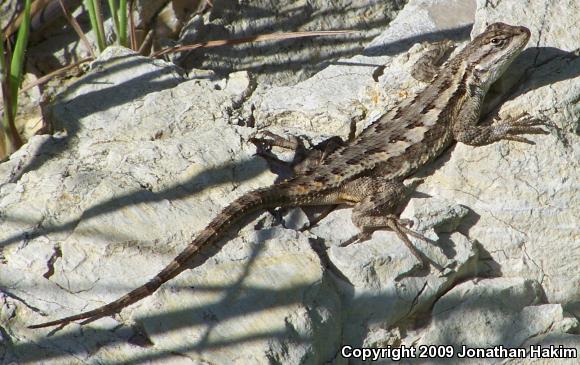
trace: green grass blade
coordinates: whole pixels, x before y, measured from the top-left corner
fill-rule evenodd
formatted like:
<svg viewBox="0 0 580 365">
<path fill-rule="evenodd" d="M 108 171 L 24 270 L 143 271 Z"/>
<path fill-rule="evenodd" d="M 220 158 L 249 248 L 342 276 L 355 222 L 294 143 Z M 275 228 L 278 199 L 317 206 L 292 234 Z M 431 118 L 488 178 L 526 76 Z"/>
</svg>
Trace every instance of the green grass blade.
<svg viewBox="0 0 580 365">
<path fill-rule="evenodd" d="M 102 25 L 100 27 L 97 15 L 97 11 L 95 5 L 95 0 L 85 0 L 85 4 L 88 12 L 92 30 L 94 32 L 98 47 L 100 52 L 104 51 L 105 43 L 104 34 L 101 33 Z"/>
<path fill-rule="evenodd" d="M 4 112 L 2 118 L 2 142 L 0 146 L 2 150 L 2 155 L 0 158 L 4 158 L 8 155 L 15 151 L 22 145 L 22 141 L 14 124 L 17 111 L 18 91 L 23 78 L 23 74 L 25 58 L 25 52 L 27 47 L 31 17 L 31 0 L 26 0 L 21 24 L 20 24 L 11 60 L 9 66 L 4 54 L 4 46 L 0 47 L 0 54 L 2 59 L 0 72 L 2 73 L 2 88 L 4 96 Z M 0 43 L 4 42 L 3 35 L 0 39 Z"/>
<path fill-rule="evenodd" d="M 96 22 L 99 33 L 102 39 L 103 49 L 104 50 L 107 46 L 105 38 L 104 22 L 103 20 L 101 6 L 101 0 L 93 0 L 93 2 L 95 13 Z"/>
<path fill-rule="evenodd" d="M 127 27 L 128 21 L 127 4 L 127 0 L 120 0 L 118 15 L 119 23 L 119 32 L 118 30 L 119 44 L 122 46 L 127 47 L 128 45 Z"/>
<path fill-rule="evenodd" d="M 25 53 L 28 41 L 31 18 L 30 14 L 31 8 L 31 0 L 25 0 L 24 16 L 19 28 L 10 66 L 10 88 L 12 107 L 12 114 L 15 118 L 17 110 L 17 106 L 18 90 L 22 81 L 25 58 Z"/>
<path fill-rule="evenodd" d="M 127 47 L 127 5 L 126 0 L 108 0 L 109 7 L 113 20 L 116 33 L 119 45 Z"/>
<path fill-rule="evenodd" d="M 0 86 L 2 87 L 3 97 L 3 101 L 5 106 L 2 118 L 2 123 L 0 126 L 0 161 L 4 160 L 8 155 L 6 143 L 6 135 L 9 135 L 8 115 L 8 111 L 6 106 L 8 103 L 8 99 L 5 93 L 8 88 L 6 86 L 6 61 L 4 53 L 4 34 L 0 28 Z"/>
<path fill-rule="evenodd" d="M 115 0 L 108 0 L 108 3 L 112 19 L 113 19 L 114 27 L 117 34 L 117 37 L 119 37 L 120 32 L 119 26 L 119 22 L 117 5 L 117 1 Z"/>
</svg>

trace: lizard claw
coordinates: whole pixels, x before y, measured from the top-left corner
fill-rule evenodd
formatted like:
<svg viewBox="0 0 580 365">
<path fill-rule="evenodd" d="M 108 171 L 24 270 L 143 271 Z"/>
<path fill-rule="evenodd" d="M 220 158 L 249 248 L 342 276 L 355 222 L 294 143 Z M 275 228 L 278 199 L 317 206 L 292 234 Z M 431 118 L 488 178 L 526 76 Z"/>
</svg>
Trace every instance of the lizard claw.
<svg viewBox="0 0 580 365">
<path fill-rule="evenodd" d="M 345 247 L 351 244 L 359 243 L 360 242 L 370 239 L 370 238 L 372 234 L 368 232 L 360 232 L 347 240 L 338 245 L 340 246 L 338 247 Z"/>
<path fill-rule="evenodd" d="M 418 268 L 421 269 L 427 268 L 429 261 L 433 267 L 440 272 L 444 271 L 441 266 L 418 251 L 409 238 L 410 236 L 431 244 L 436 244 L 436 242 L 414 231 L 407 227 L 408 222 L 411 221 L 407 219 L 391 218 L 388 222 L 388 228 L 395 232 L 398 236 L 408 248 L 418 261 Z"/>
<path fill-rule="evenodd" d="M 402 226 L 409 228 L 413 227 L 414 224 L 413 220 L 409 219 L 398 219 L 398 223 Z"/>
<path fill-rule="evenodd" d="M 493 125 L 492 135 L 490 138 L 493 140 L 509 140 L 531 144 L 535 144 L 534 142 L 522 136 L 522 134 L 549 134 L 549 132 L 540 127 L 548 126 L 548 121 L 544 119 L 532 116 L 525 112 L 516 117 L 510 116 L 503 120 L 496 120 L 497 124 Z"/>
<path fill-rule="evenodd" d="M 261 135 L 255 135 L 250 138 L 250 142 L 260 147 L 270 149 L 273 147 L 280 147 L 285 149 L 294 150 L 300 147 L 300 142 L 297 137 L 291 136 L 286 138 L 266 130 L 259 133 Z"/>
</svg>

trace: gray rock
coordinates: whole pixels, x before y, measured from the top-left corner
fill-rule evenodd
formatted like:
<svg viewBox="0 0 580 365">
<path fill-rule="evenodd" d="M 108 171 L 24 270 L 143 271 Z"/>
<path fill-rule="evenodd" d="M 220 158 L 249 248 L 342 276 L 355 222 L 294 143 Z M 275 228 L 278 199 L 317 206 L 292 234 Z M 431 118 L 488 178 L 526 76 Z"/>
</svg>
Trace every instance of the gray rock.
<svg viewBox="0 0 580 365">
<path fill-rule="evenodd" d="M 500 1 L 493 9 L 480 2 L 474 35 L 482 30 L 484 22 L 502 21 L 529 26 L 533 33 L 530 49 L 526 51 L 503 83 L 495 86 L 491 93 L 490 111 L 497 103 L 495 96 L 515 87 L 515 97 L 501 106 L 500 116 L 515 115 L 523 111 L 552 120 L 551 136 L 534 137 L 535 146 L 504 142 L 481 148 L 458 145 L 444 163 L 425 170 L 426 182 L 418 187 L 418 194 L 431 196 L 431 199 L 412 199 L 402 216 L 418 222 L 418 229 L 433 227 L 442 234 L 458 229 L 479 242 L 474 248 L 482 248 L 482 265 L 467 265 L 456 259 L 459 272 L 501 275 L 541 282 L 550 303 L 560 303 L 569 311 L 578 311 L 578 261 L 572 253 L 580 241 L 576 222 L 580 216 L 577 191 L 579 151 L 578 136 L 571 133 L 578 129 L 579 111 L 576 104 L 579 96 L 578 59 L 565 52 L 577 51 L 577 33 L 558 39 L 578 19 L 562 14 L 578 5 L 571 3 L 547 5 L 547 13 L 564 19 L 552 22 L 530 17 L 526 7 Z M 350 115 L 342 110 L 354 100 L 372 110 L 372 101 L 379 99 L 384 106 L 396 103 L 394 90 L 406 90 L 397 97 L 407 97 L 421 87 L 407 75 L 421 49 L 413 46 L 408 53 L 398 56 L 379 56 L 387 66 L 379 81 L 391 95 L 382 95 L 363 72 L 358 69 L 343 71 L 340 66 L 330 67 L 294 87 L 282 87 L 269 90 L 260 104 L 262 126 L 302 130 L 309 136 L 319 129 L 328 134 L 347 135 Z M 401 342 L 391 339 L 394 333 L 383 331 L 405 315 L 412 317 L 415 310 L 397 302 L 402 296 L 393 284 L 393 278 L 409 269 L 412 258 L 392 234 L 376 233 L 373 240 L 348 249 L 332 248 L 329 252 L 330 259 L 354 286 L 345 288 L 343 295 L 355 302 L 344 307 L 354 309 L 347 318 L 344 344 L 366 344 L 374 346 Z M 438 4 L 431 7 L 424 2 L 410 2 L 386 32 L 366 48 L 372 49 L 374 43 L 403 48 L 405 43 L 391 41 L 413 32 L 454 18 L 432 16 L 447 11 Z M 347 214 L 341 212 L 328 217 L 329 227 L 323 221 L 311 232 L 328 238 L 333 232 L 339 242 L 351 236 Z M 403 268 L 389 247 L 378 245 L 379 237 L 399 248 L 407 263 Z M 356 301 L 358 293 L 364 287 L 371 291 L 364 306 Z M 421 295 L 437 298 L 438 284 L 432 284 L 433 291 Z M 372 113 L 357 129 L 361 129 L 375 117 Z M 353 58 L 361 63 L 373 63 L 363 56 Z M 443 252 L 452 252 L 453 245 L 443 244 Z M 546 5 L 538 2 L 530 8 L 541 8 Z M 409 299 L 419 290 L 409 289 Z M 451 279 L 438 285 L 454 285 Z M 555 33 L 543 34 L 545 26 Z M 407 22 L 419 18 L 411 27 Z M 427 14 L 436 18 L 425 21 Z M 437 201 L 445 202 L 439 209 Z M 339 232 L 331 227 L 343 227 Z M 477 256 L 477 249 L 469 255 Z M 449 342 L 456 339 L 450 334 Z"/>
<path fill-rule="evenodd" d="M 565 335 L 578 327 L 578 320 L 566 314 L 560 304 L 544 304 L 545 297 L 540 284 L 536 281 L 519 278 L 498 278 L 465 282 L 455 287 L 439 299 L 433 307 L 431 320 L 428 326 L 417 333 L 410 333 L 403 343 L 408 346 L 453 345 L 455 354 L 459 356 L 468 349 L 503 347 L 508 348 L 526 348 L 532 343 L 538 343 L 536 336 L 543 336 L 548 332 L 553 335 Z M 416 361 L 421 363 L 464 364 L 466 359 L 431 358 Z M 479 358 L 478 364 L 495 364 L 500 359 L 494 358 Z"/>
<path fill-rule="evenodd" d="M 266 87 L 244 71 L 220 78 L 210 71 L 194 71 L 187 78 L 173 65 L 140 57 L 119 48 L 109 48 L 92 66 L 91 71 L 62 94 L 50 111 L 59 134 L 35 137 L 0 167 L 0 363 L 157 363 L 357 363 L 340 357 L 341 345 L 377 347 L 426 344 L 527 346 L 557 344 L 578 348 L 578 314 L 579 302 L 578 217 L 578 99 L 580 92 L 578 57 L 571 54 L 580 43 L 573 29 L 577 7 L 576 2 L 477 2 L 476 14 L 474 2 L 411 0 L 383 34 L 374 39 L 360 55 L 330 67 L 293 86 Z M 71 325 L 47 338 L 48 330 L 28 330 L 26 325 L 90 309 L 114 299 L 146 281 L 168 263 L 219 210 L 246 191 L 271 184 L 277 178 L 248 141 L 257 130 L 239 118 L 252 109 L 257 129 L 311 136 L 316 142 L 323 136 L 348 136 L 351 118 L 368 109 L 369 117 L 357 123 L 358 130 L 403 98 L 411 97 L 423 86 L 410 78 L 408 70 L 424 49 L 418 42 L 452 36 L 465 38 L 475 15 L 475 34 L 487 23 L 499 20 L 529 26 L 534 36 L 510 76 L 492 90 L 491 111 L 502 92 L 514 91 L 498 112 L 502 117 L 524 111 L 551 119 L 550 136 L 532 136 L 534 147 L 506 141 L 479 148 L 459 145 L 421 173 L 424 180 L 401 216 L 414 220 L 414 228 L 439 244 L 435 246 L 416 240 L 416 246 L 443 269 L 441 273 L 433 267 L 416 271 L 416 260 L 392 232 L 376 232 L 371 240 L 344 247 L 338 245 L 357 233 L 347 208 L 333 211 L 309 230 L 301 231 L 319 217 L 306 209 L 251 217 L 241 231 L 224 241 L 222 250 L 204 263 L 192 263 L 192 267 L 151 296 L 119 313 L 86 326 Z M 543 15 L 532 16 L 528 9 L 547 9 Z M 480 276 L 500 276 L 504 278 L 472 279 Z"/>
<path fill-rule="evenodd" d="M 3 2 L 0 5 L 0 29 L 4 30 L 13 22 L 19 7 L 17 2 Z"/>
<path fill-rule="evenodd" d="M 577 364 L 577 354 L 580 353 L 580 336 L 572 334 L 564 333 L 551 332 L 547 334 L 541 334 L 536 337 L 532 338 L 528 341 L 530 349 L 532 345 L 536 351 L 550 351 L 552 347 L 561 353 L 560 358 L 554 360 L 559 364 L 568 365 Z M 541 363 L 544 359 L 530 358 L 524 359 L 508 359 L 505 364 L 515 364 L 524 365 Z M 551 352 L 548 352 L 549 357 L 546 356 L 546 362 L 550 362 Z M 574 354 L 575 351 L 576 357 Z"/>
<path fill-rule="evenodd" d="M 481 0 L 476 24 L 473 33 L 479 32 L 485 24 L 497 20 L 525 25 L 532 29 L 532 37 L 528 48 L 514 67 L 516 73 L 524 76 L 515 84 L 515 96 L 501 106 L 499 114 L 503 116 L 514 115 L 525 112 L 548 119 L 552 124 L 550 135 L 533 137 L 534 146 L 510 142 L 503 142 L 480 148 L 473 148 L 459 144 L 454 149 L 451 158 L 418 188 L 422 192 L 469 207 L 471 214 L 464 222 L 461 231 L 469 230 L 469 236 L 480 242 L 493 260 L 490 268 L 494 275 L 532 279 L 541 282 L 550 303 L 561 303 L 570 311 L 580 300 L 580 266 L 574 252 L 579 251 L 580 235 L 578 224 L 580 213 L 580 196 L 578 192 L 580 149 L 579 136 L 573 132 L 579 127 L 580 113 L 577 102 L 580 95 L 580 85 L 578 74 L 580 59 L 567 52 L 578 51 L 579 35 L 567 32 L 578 20 L 577 16 L 565 16 L 579 10 L 577 2 L 571 1 L 546 4 L 537 0 L 521 7 L 505 1 L 494 8 L 484 8 Z M 530 8 L 545 8 L 553 22 L 527 15 Z"/>
<path fill-rule="evenodd" d="M 306 78 L 339 59 L 354 55 L 361 51 L 368 41 L 380 34 L 406 2 L 397 0 L 386 1 L 342 0 L 329 1 L 321 0 L 290 2 L 277 2 L 275 8 L 271 1 L 255 0 L 250 3 L 238 0 L 223 1 L 208 13 L 194 17 L 183 28 L 178 43 L 190 44 L 219 39 L 236 39 L 260 34 L 277 33 L 292 31 L 353 30 L 353 34 L 347 35 L 272 41 L 241 44 L 224 47 L 199 49 L 191 52 L 174 54 L 173 59 L 187 70 L 194 68 L 210 69 L 224 75 L 235 70 L 248 70 L 257 77 L 257 89 L 264 90 L 274 85 L 291 85 Z"/>
</svg>

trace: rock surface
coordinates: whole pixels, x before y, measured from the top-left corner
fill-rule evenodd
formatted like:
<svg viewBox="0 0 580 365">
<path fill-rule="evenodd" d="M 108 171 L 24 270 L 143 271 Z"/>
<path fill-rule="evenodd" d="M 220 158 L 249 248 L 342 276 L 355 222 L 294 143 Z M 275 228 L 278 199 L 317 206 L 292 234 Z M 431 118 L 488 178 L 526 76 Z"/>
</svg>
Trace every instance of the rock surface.
<svg viewBox="0 0 580 365">
<path fill-rule="evenodd" d="M 401 0 L 379 1 L 355 0 L 332 0 L 286 1 L 276 2 L 276 7 L 270 0 L 253 0 L 250 7 L 238 0 L 222 1 L 208 13 L 196 16 L 187 23 L 181 33 L 178 42 L 186 45 L 216 39 L 236 39 L 261 34 L 294 31 L 351 30 L 352 34 L 327 37 L 305 38 L 287 41 L 278 41 L 250 43 L 226 47 L 199 49 L 191 52 L 175 54 L 173 59 L 178 64 L 188 70 L 192 68 L 212 69 L 219 74 L 225 74 L 237 69 L 244 69 L 250 71 L 256 80 L 258 90 L 268 89 L 273 85 L 289 85 L 305 79 L 340 58 L 356 55 L 371 40 L 380 34 L 406 2 Z"/>
<path fill-rule="evenodd" d="M 561 345 L 580 351 L 580 229 L 579 161 L 580 35 L 573 31 L 580 12 L 576 1 L 507 1 L 411 0 L 385 30 L 357 56 L 331 67 L 296 85 L 254 88 L 248 72 L 235 72 L 222 79 L 210 71 L 183 73 L 171 64 L 140 57 L 120 48 L 109 47 L 92 66 L 90 71 L 58 98 L 51 112 L 58 133 L 35 137 L 0 168 L 0 363 L 44 363 L 285 364 L 356 363 L 360 360 L 341 358 L 341 346 L 366 347 L 445 345 L 491 348 Z M 532 136 L 533 146 L 504 141 L 481 148 L 458 145 L 421 173 L 425 179 L 402 215 L 415 221 L 414 228 L 438 242 L 436 247 L 417 242 L 419 248 L 444 268 L 443 274 L 432 268 L 415 274 L 413 257 L 392 232 L 376 232 L 369 241 L 341 248 L 339 244 L 356 232 L 349 209 L 334 210 L 311 229 L 303 230 L 321 211 L 296 209 L 250 217 L 240 232 L 224 240 L 222 250 L 206 262 L 184 272 L 153 295 L 111 317 L 84 326 L 70 325 L 58 331 L 26 329 L 27 325 L 97 307 L 144 283 L 174 257 L 221 208 L 246 191 L 273 183 L 277 177 L 248 141 L 258 128 L 319 139 L 333 135 L 348 136 L 351 118 L 365 108 L 370 117 L 357 123 L 357 131 L 402 98 L 410 97 L 422 87 L 408 72 L 423 48 L 415 43 L 451 37 L 464 43 L 472 26 L 475 35 L 493 21 L 525 25 L 533 31 L 528 48 L 500 84 L 492 90 L 490 109 L 496 105 L 494 95 L 511 91 L 498 113 L 503 116 L 526 112 L 550 119 L 549 136 Z M 407 360 L 412 363 L 462 363 L 466 360 L 430 358 Z M 533 359 L 511 359 L 509 363 L 533 364 Z M 503 359 L 478 359 L 479 363 L 497 363 Z M 256 126 L 246 122 L 251 114 Z"/>
</svg>

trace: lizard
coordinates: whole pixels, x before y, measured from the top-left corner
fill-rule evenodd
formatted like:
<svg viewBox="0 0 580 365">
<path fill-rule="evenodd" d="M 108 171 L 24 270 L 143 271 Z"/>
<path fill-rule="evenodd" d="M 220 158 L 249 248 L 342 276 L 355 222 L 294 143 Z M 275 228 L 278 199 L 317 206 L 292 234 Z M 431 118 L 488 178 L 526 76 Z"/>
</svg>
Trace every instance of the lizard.
<svg viewBox="0 0 580 365">
<path fill-rule="evenodd" d="M 488 90 L 526 46 L 531 34 L 528 28 L 498 22 L 490 25 L 454 56 L 433 72 L 422 73 L 430 80 L 422 91 L 412 98 L 405 99 L 363 130 L 359 135 L 325 155 L 315 168 L 307 168 L 290 178 L 266 187 L 247 192 L 224 208 L 171 262 L 149 281 L 116 300 L 95 309 L 48 322 L 32 325 L 28 328 L 59 326 L 63 327 L 71 322 L 81 320 L 81 325 L 112 315 L 152 294 L 162 285 L 190 267 L 194 258 L 204 261 L 220 249 L 219 242 L 226 233 L 247 217 L 271 208 L 313 205 L 344 205 L 353 207 L 352 221 L 359 228 L 361 241 L 369 238 L 369 233 L 379 229 L 392 230 L 424 265 L 408 236 L 423 237 L 407 227 L 409 222 L 398 217 L 395 210 L 409 194 L 409 187 L 402 182 L 421 168 L 439 156 L 455 141 L 474 146 L 486 145 L 501 140 L 509 140 L 534 144 L 522 135 L 548 133 L 542 128 L 546 123 L 525 113 L 489 124 L 479 125 L 482 104 Z"/>
</svg>

